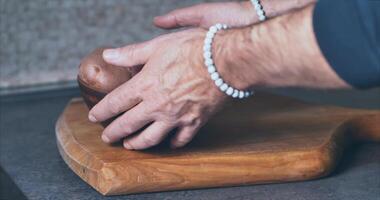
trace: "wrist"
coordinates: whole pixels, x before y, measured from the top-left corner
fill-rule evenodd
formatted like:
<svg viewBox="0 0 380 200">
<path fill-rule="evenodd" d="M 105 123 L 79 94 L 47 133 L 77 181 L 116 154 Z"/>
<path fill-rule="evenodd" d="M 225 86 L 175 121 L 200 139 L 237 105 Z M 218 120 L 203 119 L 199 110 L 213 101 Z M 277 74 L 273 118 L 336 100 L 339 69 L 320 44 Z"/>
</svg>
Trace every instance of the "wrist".
<svg viewBox="0 0 380 200">
<path fill-rule="evenodd" d="M 249 90 L 241 89 L 235 87 L 235 86 L 231 85 L 231 80 L 230 82 L 225 80 L 216 67 L 215 56 L 215 50 L 221 48 L 214 48 L 215 44 L 213 46 L 215 35 L 219 32 L 228 29 L 228 25 L 219 23 L 217 23 L 209 28 L 209 29 L 204 40 L 204 44 L 203 48 L 204 52 L 203 55 L 204 59 L 204 63 L 210 76 L 214 83 L 219 89 L 221 91 L 227 95 L 233 98 L 240 98 L 238 99 L 246 98 L 252 95 L 253 91 Z M 220 47 L 219 45 L 215 45 L 218 47 Z"/>
<path fill-rule="evenodd" d="M 252 72 L 253 69 L 250 64 L 249 53 L 247 52 L 252 45 L 252 41 L 250 35 L 250 28 L 242 28 L 240 29 L 233 29 L 222 31 L 215 36 L 213 46 L 213 56 L 216 67 L 220 74 L 226 82 L 230 84 L 234 87 L 241 90 L 246 90 L 251 88 L 254 83 L 256 78 L 254 76 Z"/>
<path fill-rule="evenodd" d="M 251 74 L 253 78 L 252 85 L 256 87 L 297 87 L 320 88 L 329 88 L 344 87 L 344 83 L 340 79 L 333 71 L 322 55 L 314 35 L 312 20 L 314 5 L 310 5 L 301 10 L 278 17 L 267 22 L 255 26 L 250 30 L 251 44 L 247 51 L 248 55 L 241 59 L 248 59 L 252 62 L 248 62 L 252 67 Z"/>
</svg>

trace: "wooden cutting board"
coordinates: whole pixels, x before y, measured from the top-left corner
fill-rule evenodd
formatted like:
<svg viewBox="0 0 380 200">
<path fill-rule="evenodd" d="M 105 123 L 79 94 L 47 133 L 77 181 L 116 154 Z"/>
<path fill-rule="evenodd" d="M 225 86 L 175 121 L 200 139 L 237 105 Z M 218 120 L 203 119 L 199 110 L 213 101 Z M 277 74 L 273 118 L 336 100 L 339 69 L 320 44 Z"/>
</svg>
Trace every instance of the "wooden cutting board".
<svg viewBox="0 0 380 200">
<path fill-rule="evenodd" d="M 307 180 L 325 176 L 332 172 L 338 163 L 345 147 L 353 142 L 364 141 L 380 141 L 380 110 L 367 110 L 343 108 L 324 105 L 311 105 L 290 98 L 261 93 L 248 100 L 240 102 L 232 102 L 221 112 L 211 119 L 190 144 L 183 149 L 171 150 L 166 143 L 146 151 L 133 151 L 125 150 L 121 144 L 107 145 L 101 141 L 100 136 L 103 129 L 100 125 L 94 124 L 87 120 L 88 110 L 82 99 L 73 99 L 69 103 L 57 122 L 56 127 L 57 144 L 61 155 L 70 168 L 86 182 L 102 194 L 109 195 L 214 187 Z"/>
</svg>

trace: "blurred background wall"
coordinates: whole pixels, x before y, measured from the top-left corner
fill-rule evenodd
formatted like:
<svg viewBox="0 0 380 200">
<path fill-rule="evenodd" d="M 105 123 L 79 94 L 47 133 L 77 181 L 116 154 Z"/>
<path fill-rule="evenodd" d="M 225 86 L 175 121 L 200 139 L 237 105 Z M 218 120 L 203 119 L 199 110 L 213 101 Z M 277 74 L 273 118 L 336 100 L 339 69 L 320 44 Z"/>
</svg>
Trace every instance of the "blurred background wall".
<svg viewBox="0 0 380 200">
<path fill-rule="evenodd" d="M 19 91 L 36 91 L 48 88 L 76 87 L 76 81 L 77 69 L 81 58 L 94 49 L 101 46 L 120 46 L 149 39 L 165 32 L 153 26 L 152 21 L 153 17 L 167 12 L 176 8 L 183 7 L 202 2 L 219 1 L 217 0 L 0 0 L 0 96 Z M 361 107 L 375 107 L 380 108 L 380 88 L 363 91 L 317 91 L 294 89 L 279 89 L 273 91 L 281 94 L 293 96 L 310 101 L 326 103 L 337 102 L 341 105 L 353 105 Z"/>
<path fill-rule="evenodd" d="M 101 46 L 120 46 L 125 44 L 147 40 L 164 32 L 152 25 L 153 16 L 163 14 L 173 9 L 201 2 L 200 0 L 29 0 L 0 0 L 0 28 L 1 32 L 0 39 L 0 89 L 49 84 L 67 84 L 75 80 L 80 59 L 95 48 Z"/>
</svg>

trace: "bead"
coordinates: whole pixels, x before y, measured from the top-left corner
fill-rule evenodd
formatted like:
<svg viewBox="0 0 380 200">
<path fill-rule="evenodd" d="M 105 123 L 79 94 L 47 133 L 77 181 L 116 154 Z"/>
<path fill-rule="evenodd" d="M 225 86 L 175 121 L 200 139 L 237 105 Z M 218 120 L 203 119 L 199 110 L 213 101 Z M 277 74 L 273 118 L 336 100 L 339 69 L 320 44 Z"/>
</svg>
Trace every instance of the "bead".
<svg viewBox="0 0 380 200">
<path fill-rule="evenodd" d="M 218 23 L 214 26 L 219 30 L 221 30 L 223 26 L 222 24 Z"/>
<path fill-rule="evenodd" d="M 211 38 L 212 39 L 215 35 L 215 33 L 213 32 L 209 32 L 206 34 L 206 38 Z"/>
<path fill-rule="evenodd" d="M 231 96 L 234 90 L 231 86 L 227 88 L 229 89 L 226 90 L 226 94 L 230 96 L 230 94 Z"/>
<path fill-rule="evenodd" d="M 250 92 L 248 91 L 246 91 L 244 95 L 246 96 L 244 97 L 249 97 L 250 96 Z"/>
<path fill-rule="evenodd" d="M 261 9 L 257 11 L 257 14 L 260 16 L 264 15 L 264 11 Z"/>
<path fill-rule="evenodd" d="M 212 39 L 210 38 L 206 38 L 204 42 L 205 46 L 207 44 L 211 45 L 212 43 Z"/>
<path fill-rule="evenodd" d="M 210 27 L 208 31 L 204 40 L 203 48 L 203 52 L 204 62 L 208 72 L 209 73 L 211 78 L 219 89 L 226 94 L 234 98 L 244 98 L 249 96 L 253 94 L 251 91 L 241 91 L 230 86 L 226 83 L 225 84 L 223 80 L 220 76 L 214 64 L 212 57 L 212 45 L 213 39 L 217 31 L 228 28 L 227 24 L 222 24 L 218 23 L 213 26 Z M 263 16 L 259 16 L 260 19 Z M 254 2 L 254 0 L 250 1 Z"/>
<path fill-rule="evenodd" d="M 236 89 L 234 89 L 234 91 L 232 95 L 233 98 L 237 98 L 239 94 L 239 91 Z"/>
<path fill-rule="evenodd" d="M 206 60 L 205 58 L 205 64 L 207 67 L 211 65 L 213 65 L 213 60 L 211 58 L 207 58 Z"/>
<path fill-rule="evenodd" d="M 254 7 L 260 21 L 265 21 L 266 19 L 265 12 L 262 5 L 261 4 L 259 0 L 251 0 L 251 2 L 253 6 Z"/>
<path fill-rule="evenodd" d="M 225 83 L 220 86 L 220 90 L 223 92 L 225 92 L 228 88 L 229 87 L 228 84 Z"/>
<path fill-rule="evenodd" d="M 209 29 L 210 32 L 215 33 L 217 32 L 217 27 L 215 26 L 211 26 Z"/>
<path fill-rule="evenodd" d="M 216 70 L 215 66 L 211 65 L 210 66 L 209 65 L 207 69 L 210 74 L 216 71 Z"/>
<path fill-rule="evenodd" d="M 205 51 L 203 55 L 205 59 L 210 58 L 211 58 L 211 52 L 209 51 Z"/>
<path fill-rule="evenodd" d="M 256 10 L 258 10 L 262 9 L 261 5 L 259 4 L 255 4 L 254 6 Z"/>
<path fill-rule="evenodd" d="M 215 80 L 215 85 L 218 87 L 222 85 L 223 84 L 223 80 L 221 78 L 217 78 L 219 79 Z"/>
<path fill-rule="evenodd" d="M 209 44 L 205 44 L 203 47 L 204 53 L 206 51 L 210 51 L 211 49 L 211 45 Z"/>
<path fill-rule="evenodd" d="M 243 91 L 239 91 L 239 97 L 240 99 L 244 98 L 244 92 Z"/>
<path fill-rule="evenodd" d="M 215 71 L 215 73 L 214 71 L 211 75 L 211 79 L 215 81 L 216 80 L 219 78 L 219 73 Z"/>
</svg>

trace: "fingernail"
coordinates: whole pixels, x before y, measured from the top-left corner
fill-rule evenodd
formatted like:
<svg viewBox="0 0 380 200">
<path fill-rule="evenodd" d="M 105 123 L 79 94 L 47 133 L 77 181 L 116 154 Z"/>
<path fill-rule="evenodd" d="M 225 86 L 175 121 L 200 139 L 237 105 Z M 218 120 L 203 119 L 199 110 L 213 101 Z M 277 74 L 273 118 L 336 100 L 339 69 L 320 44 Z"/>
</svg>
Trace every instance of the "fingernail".
<svg viewBox="0 0 380 200">
<path fill-rule="evenodd" d="M 120 54 L 118 50 L 110 49 L 106 50 L 103 53 L 103 55 L 104 59 L 115 60 L 119 58 Z"/>
<path fill-rule="evenodd" d="M 88 117 L 88 119 L 92 122 L 97 122 L 97 120 L 94 116 L 90 114 Z"/>
<path fill-rule="evenodd" d="M 132 148 L 130 144 L 127 143 L 129 142 L 123 142 L 123 146 L 127 149 L 131 150 Z"/>
<path fill-rule="evenodd" d="M 104 142 L 109 143 L 110 143 L 110 140 L 104 133 L 101 137 Z"/>
</svg>

